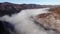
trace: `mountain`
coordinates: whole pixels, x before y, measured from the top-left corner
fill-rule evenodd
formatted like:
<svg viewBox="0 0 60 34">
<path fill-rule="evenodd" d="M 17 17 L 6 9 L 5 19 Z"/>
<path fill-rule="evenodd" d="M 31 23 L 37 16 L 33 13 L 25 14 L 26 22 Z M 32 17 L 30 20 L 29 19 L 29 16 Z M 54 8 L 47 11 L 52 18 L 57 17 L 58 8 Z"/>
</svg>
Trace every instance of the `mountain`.
<svg viewBox="0 0 60 34">
<path fill-rule="evenodd" d="M 17 4 L 6 2 L 2 2 L 4 3 L 0 3 L 0 16 L 2 16 L 8 14 L 9 15 L 20 12 L 21 10 L 28 9 L 33 9 L 42 8 L 51 7 L 49 8 L 54 7 L 56 6 L 48 5 L 43 5 L 31 4 Z"/>
<path fill-rule="evenodd" d="M 55 7 L 52 5 L 43 5 L 31 4 L 17 4 L 6 2 L 2 2 L 4 3 L 0 3 L 0 10 L 10 9 L 14 9 L 13 8 L 17 10 L 25 9 L 29 9 L 38 8 L 42 8 L 51 7 Z"/>
</svg>

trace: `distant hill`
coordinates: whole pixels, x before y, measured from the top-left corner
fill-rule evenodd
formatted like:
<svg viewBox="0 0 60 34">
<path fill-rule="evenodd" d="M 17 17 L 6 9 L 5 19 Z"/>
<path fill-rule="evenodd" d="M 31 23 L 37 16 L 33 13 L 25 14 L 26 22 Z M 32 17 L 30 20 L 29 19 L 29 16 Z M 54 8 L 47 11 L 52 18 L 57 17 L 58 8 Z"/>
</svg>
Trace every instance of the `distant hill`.
<svg viewBox="0 0 60 34">
<path fill-rule="evenodd" d="M 17 4 L 6 2 L 3 3 L 0 3 L 0 8 L 1 10 L 14 8 L 14 9 L 18 10 L 23 9 L 30 9 L 37 8 L 41 8 L 52 7 L 56 7 L 52 5 L 43 5 L 31 4 Z"/>
<path fill-rule="evenodd" d="M 43 5 L 31 4 L 17 4 L 6 2 L 2 2 L 4 3 L 0 3 L 0 16 L 8 14 L 10 15 L 14 13 L 16 13 L 22 10 L 27 9 L 31 9 L 44 8 L 48 7 L 52 8 L 50 7 L 55 7 L 57 6 L 49 5 Z M 59 4 L 58 6 L 60 6 Z"/>
</svg>

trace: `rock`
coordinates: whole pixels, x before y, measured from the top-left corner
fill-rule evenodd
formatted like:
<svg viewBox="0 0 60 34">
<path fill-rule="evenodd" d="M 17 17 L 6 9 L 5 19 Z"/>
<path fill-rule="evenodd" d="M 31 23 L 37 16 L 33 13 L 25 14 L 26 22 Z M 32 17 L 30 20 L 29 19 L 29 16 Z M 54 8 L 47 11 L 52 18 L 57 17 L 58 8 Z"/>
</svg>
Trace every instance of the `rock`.
<svg viewBox="0 0 60 34">
<path fill-rule="evenodd" d="M 38 24 L 44 28 L 49 30 L 53 30 L 59 32 L 60 32 L 60 13 L 59 15 L 60 9 L 59 11 L 60 8 L 54 8 L 52 9 L 48 9 L 50 10 L 49 13 L 43 13 L 35 16 L 34 18 L 37 22 Z"/>
<path fill-rule="evenodd" d="M 15 34 L 16 33 L 15 30 L 14 25 L 8 22 L 4 21 L 0 21 L 0 34 L 13 34 L 11 33 Z"/>
</svg>

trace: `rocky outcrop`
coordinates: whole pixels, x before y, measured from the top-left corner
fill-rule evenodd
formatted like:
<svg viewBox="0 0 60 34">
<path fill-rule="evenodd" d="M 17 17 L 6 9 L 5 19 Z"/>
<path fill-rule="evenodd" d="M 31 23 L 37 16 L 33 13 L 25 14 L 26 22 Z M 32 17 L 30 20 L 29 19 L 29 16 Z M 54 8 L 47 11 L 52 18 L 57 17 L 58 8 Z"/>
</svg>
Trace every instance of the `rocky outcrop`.
<svg viewBox="0 0 60 34">
<path fill-rule="evenodd" d="M 36 16 L 35 15 L 35 19 L 39 25 L 40 25 L 44 28 L 50 30 L 52 30 L 60 32 L 60 9 L 59 11 L 60 8 L 58 7 L 54 8 L 49 9 L 49 13 L 43 13 Z"/>
</svg>

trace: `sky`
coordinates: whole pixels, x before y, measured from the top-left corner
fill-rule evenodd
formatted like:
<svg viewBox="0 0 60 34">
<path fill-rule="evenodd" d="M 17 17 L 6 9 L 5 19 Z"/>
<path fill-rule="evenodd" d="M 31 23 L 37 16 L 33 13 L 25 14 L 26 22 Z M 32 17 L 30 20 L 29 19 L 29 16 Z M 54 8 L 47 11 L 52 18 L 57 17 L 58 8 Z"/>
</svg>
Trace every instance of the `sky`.
<svg viewBox="0 0 60 34">
<path fill-rule="evenodd" d="M 0 2 L 9 2 L 19 4 L 24 4 L 22 3 L 27 4 L 36 4 L 47 5 L 60 5 L 60 0 L 0 0 Z"/>
</svg>

